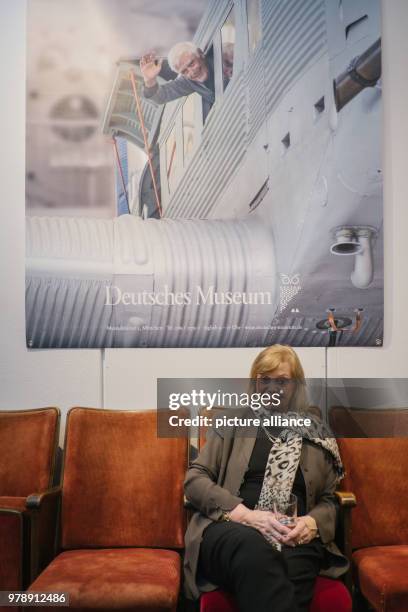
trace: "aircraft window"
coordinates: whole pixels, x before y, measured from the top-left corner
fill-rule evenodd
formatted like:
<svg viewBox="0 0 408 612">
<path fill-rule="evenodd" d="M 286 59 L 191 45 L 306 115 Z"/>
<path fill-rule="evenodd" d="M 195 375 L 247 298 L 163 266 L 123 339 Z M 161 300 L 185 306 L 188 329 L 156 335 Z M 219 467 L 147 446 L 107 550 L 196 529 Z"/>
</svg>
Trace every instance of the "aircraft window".
<svg viewBox="0 0 408 612">
<path fill-rule="evenodd" d="M 208 82 L 208 87 L 213 91 L 215 90 L 214 73 L 214 49 L 213 45 L 211 45 L 206 52 L 205 55 L 207 63 L 210 69 L 210 72 Z"/>
<path fill-rule="evenodd" d="M 236 32 L 234 9 L 232 9 L 229 14 L 221 29 L 221 43 L 222 63 L 223 89 L 225 90 L 229 83 L 233 75 L 234 59 Z"/>
<path fill-rule="evenodd" d="M 248 31 L 249 50 L 251 54 L 255 49 L 260 41 L 262 37 L 261 15 L 260 10 L 260 0 L 247 0 L 247 9 Z"/>
<path fill-rule="evenodd" d="M 166 144 L 166 172 L 168 184 L 168 188 L 169 192 L 173 191 L 175 184 L 177 172 L 177 152 L 176 133 L 174 127 L 167 139 Z"/>
<path fill-rule="evenodd" d="M 184 163 L 186 163 L 191 156 L 194 149 L 195 141 L 195 103 L 194 96 L 190 95 L 187 98 L 183 106 L 182 112 L 183 130 L 183 135 Z"/>
<path fill-rule="evenodd" d="M 212 44 L 208 49 L 205 54 L 207 63 L 210 69 L 209 79 L 207 84 L 210 89 L 215 93 L 215 86 L 214 63 L 214 48 Z M 202 123 L 204 124 L 211 109 L 212 105 L 203 101 L 202 104 Z"/>
</svg>

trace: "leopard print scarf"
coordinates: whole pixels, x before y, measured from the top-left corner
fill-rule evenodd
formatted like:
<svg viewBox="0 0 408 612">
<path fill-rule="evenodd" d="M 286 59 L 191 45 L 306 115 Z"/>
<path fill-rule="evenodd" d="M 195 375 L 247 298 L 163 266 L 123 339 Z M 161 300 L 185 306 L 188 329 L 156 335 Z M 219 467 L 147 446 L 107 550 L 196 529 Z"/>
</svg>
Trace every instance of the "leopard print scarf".
<svg viewBox="0 0 408 612">
<path fill-rule="evenodd" d="M 296 472 L 298 468 L 304 437 L 328 452 L 339 481 L 344 477 L 344 470 L 336 441 L 329 429 L 323 423 L 311 418 L 312 423 L 310 427 L 291 427 L 280 432 L 279 436 L 272 437 L 267 429 L 263 428 L 267 436 L 273 442 L 268 458 L 260 496 L 256 508 L 264 510 L 273 510 L 274 502 L 287 503 L 292 490 Z M 289 418 L 299 416 L 295 413 L 289 412 L 281 416 Z"/>
</svg>

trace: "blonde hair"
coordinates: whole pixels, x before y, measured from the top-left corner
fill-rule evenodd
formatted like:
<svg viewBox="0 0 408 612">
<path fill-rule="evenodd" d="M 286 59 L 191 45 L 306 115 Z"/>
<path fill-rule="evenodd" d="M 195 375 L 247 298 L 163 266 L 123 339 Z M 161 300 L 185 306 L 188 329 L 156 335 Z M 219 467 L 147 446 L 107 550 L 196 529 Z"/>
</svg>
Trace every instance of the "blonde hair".
<svg viewBox="0 0 408 612">
<path fill-rule="evenodd" d="M 253 393 L 256 387 L 256 380 L 259 375 L 274 371 L 283 363 L 289 364 L 291 371 L 291 378 L 297 382 L 296 387 L 288 409 L 300 412 L 307 411 L 308 405 L 306 390 L 306 382 L 303 368 L 297 354 L 291 346 L 276 344 L 266 348 L 257 356 L 252 365 L 250 373 L 250 388 Z"/>
</svg>

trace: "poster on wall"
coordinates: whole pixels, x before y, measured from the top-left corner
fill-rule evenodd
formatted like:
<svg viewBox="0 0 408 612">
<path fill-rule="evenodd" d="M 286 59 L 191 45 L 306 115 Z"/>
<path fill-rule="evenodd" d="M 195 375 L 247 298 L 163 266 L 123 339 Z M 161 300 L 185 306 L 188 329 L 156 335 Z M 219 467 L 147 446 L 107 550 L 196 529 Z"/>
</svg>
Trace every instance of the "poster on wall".
<svg viewBox="0 0 408 612">
<path fill-rule="evenodd" d="M 212 347 L 260 347 L 278 343 L 300 346 L 381 346 L 383 342 L 383 218 L 380 0 L 125 0 L 28 0 L 27 32 L 26 261 L 26 341 L 30 348 Z"/>
</svg>

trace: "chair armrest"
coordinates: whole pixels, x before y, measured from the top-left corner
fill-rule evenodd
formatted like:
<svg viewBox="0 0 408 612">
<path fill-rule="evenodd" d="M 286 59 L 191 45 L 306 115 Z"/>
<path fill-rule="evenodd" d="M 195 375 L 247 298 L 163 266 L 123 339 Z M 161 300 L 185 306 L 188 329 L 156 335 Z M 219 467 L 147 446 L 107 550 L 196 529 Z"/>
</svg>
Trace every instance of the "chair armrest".
<svg viewBox="0 0 408 612">
<path fill-rule="evenodd" d="M 344 577 L 344 582 L 351 593 L 352 589 L 352 517 L 351 512 L 357 503 L 356 497 L 352 492 L 340 491 L 335 491 L 335 495 L 339 511 L 338 518 L 339 516 L 338 534 L 339 532 L 338 543 L 340 548 L 349 561 L 350 566 L 349 569 Z"/>
<path fill-rule="evenodd" d="M 56 556 L 58 537 L 58 525 L 61 496 L 61 487 L 54 487 L 42 492 L 29 495 L 26 500 L 26 506 L 29 511 L 31 524 L 31 546 L 30 577 L 32 583 L 41 572 L 52 560 Z"/>
<path fill-rule="evenodd" d="M 29 509 L 39 509 L 46 504 L 53 503 L 50 501 L 60 497 L 62 489 L 58 486 L 56 486 L 39 493 L 34 493 L 29 495 L 26 500 L 26 507 Z"/>
<path fill-rule="evenodd" d="M 337 498 L 337 500 L 341 508 L 349 507 L 351 508 L 355 507 L 357 503 L 356 496 L 351 492 L 339 491 L 335 491 L 335 494 Z"/>
</svg>

